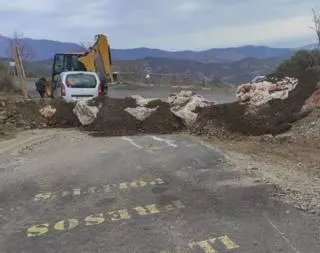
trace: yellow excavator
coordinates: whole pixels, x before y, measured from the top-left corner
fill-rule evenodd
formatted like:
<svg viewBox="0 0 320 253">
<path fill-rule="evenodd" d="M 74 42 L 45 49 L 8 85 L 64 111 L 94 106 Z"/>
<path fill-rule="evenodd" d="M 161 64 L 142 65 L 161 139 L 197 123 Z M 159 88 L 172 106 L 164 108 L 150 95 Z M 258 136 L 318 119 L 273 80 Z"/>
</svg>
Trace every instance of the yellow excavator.
<svg viewBox="0 0 320 253">
<path fill-rule="evenodd" d="M 51 85 L 48 86 L 46 92 L 48 96 L 52 96 L 52 91 L 57 79 L 57 76 L 61 73 L 65 71 L 88 71 L 97 73 L 101 80 L 103 93 L 107 95 L 108 84 L 115 82 L 117 78 L 117 74 L 112 72 L 112 63 L 110 46 L 108 40 L 106 36 L 102 34 L 98 34 L 95 38 L 96 40 L 93 46 L 89 48 L 86 52 L 80 53 L 71 53 L 71 52 L 60 54 L 55 54 L 52 68 Z"/>
</svg>

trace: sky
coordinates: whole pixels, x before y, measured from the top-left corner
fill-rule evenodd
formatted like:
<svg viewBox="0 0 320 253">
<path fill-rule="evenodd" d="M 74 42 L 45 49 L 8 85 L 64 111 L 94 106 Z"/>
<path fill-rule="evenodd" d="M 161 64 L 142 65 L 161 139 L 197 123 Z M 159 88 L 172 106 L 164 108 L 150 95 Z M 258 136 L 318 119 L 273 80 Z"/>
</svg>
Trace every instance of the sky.
<svg viewBox="0 0 320 253">
<path fill-rule="evenodd" d="M 245 45 L 264 45 L 276 47 L 297 47 L 317 42 L 315 34 L 310 28 L 312 24 L 312 8 L 320 8 L 319 0 L 191 0 L 69 0 L 0 0 L 0 29 L 1 35 L 10 36 L 16 31 L 23 32 L 24 36 L 37 39 L 49 39 L 70 42 L 92 43 L 95 34 L 101 33 L 107 35 L 112 48 L 128 48 L 145 47 L 172 50 L 201 50 L 218 47 L 231 47 Z"/>
</svg>

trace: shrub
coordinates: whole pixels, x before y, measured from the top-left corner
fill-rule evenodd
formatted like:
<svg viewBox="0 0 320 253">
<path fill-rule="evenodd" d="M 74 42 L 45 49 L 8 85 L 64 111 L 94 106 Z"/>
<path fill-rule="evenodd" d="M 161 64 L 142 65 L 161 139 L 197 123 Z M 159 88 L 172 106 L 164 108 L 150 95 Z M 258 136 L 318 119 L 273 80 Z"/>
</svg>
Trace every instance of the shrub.
<svg viewBox="0 0 320 253">
<path fill-rule="evenodd" d="M 316 49 L 315 49 L 311 51 L 303 50 L 299 51 L 289 59 L 285 61 L 279 65 L 276 71 L 276 74 L 280 76 L 287 76 L 299 78 L 306 74 L 306 73 L 315 74 L 319 79 L 320 81 L 320 50 Z"/>
</svg>

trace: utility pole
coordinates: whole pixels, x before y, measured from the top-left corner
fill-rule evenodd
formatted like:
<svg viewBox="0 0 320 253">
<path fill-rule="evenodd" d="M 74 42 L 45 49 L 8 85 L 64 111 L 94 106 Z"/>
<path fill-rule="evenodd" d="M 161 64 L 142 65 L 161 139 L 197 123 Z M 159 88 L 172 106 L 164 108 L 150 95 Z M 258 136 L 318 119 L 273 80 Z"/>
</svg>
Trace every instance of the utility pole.
<svg viewBox="0 0 320 253">
<path fill-rule="evenodd" d="M 21 56 L 20 51 L 18 46 L 14 44 L 12 47 L 12 54 L 15 64 L 16 71 L 20 84 L 20 88 L 22 91 L 24 96 L 28 98 L 28 94 L 25 80 L 26 78 Z"/>
</svg>

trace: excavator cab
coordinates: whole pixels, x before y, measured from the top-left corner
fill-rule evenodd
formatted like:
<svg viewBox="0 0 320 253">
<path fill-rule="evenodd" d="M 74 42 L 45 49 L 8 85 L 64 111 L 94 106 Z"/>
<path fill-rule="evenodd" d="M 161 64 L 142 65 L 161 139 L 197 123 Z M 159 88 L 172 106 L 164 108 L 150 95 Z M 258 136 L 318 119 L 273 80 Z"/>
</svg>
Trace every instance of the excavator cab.
<svg viewBox="0 0 320 253">
<path fill-rule="evenodd" d="M 65 71 L 86 71 L 86 69 L 84 65 L 79 61 L 79 57 L 83 56 L 85 54 L 83 53 L 66 53 L 64 54 L 55 54 L 54 59 L 52 73 L 52 81 L 55 82 L 55 77 L 61 73 Z"/>
</svg>

